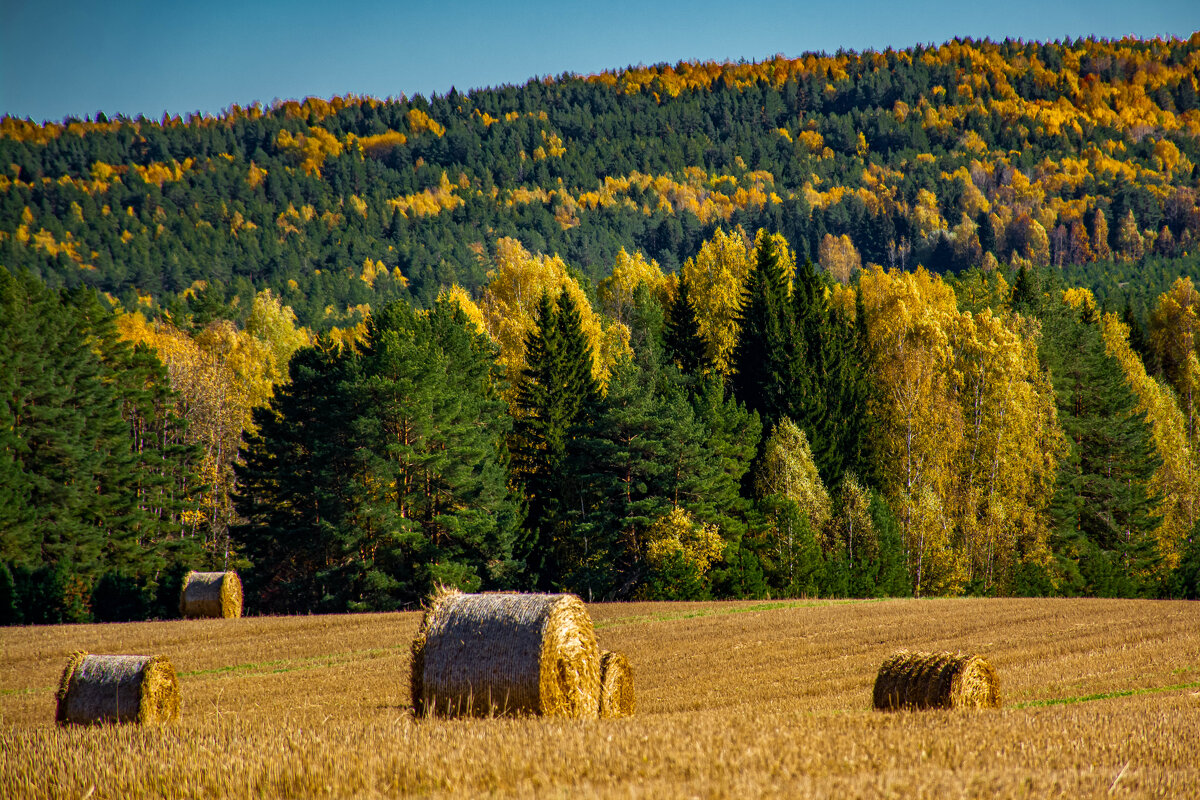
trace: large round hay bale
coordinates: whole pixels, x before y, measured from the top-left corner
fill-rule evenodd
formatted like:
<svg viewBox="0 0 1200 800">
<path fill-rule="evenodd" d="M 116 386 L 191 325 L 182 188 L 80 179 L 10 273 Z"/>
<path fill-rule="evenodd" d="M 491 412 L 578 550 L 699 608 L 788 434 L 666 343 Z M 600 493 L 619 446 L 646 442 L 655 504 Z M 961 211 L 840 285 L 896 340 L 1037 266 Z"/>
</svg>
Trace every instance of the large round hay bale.
<svg viewBox="0 0 1200 800">
<path fill-rule="evenodd" d="M 179 692 L 175 671 L 165 656 L 123 655 L 94 655 L 80 651 L 72 654 L 62 674 L 57 693 L 56 721 L 60 724 L 91 724 L 132 722 L 147 724 L 176 721 L 179 716 Z"/>
<path fill-rule="evenodd" d="M 612 718 L 630 716 L 635 712 L 635 700 L 632 671 L 625 656 L 620 653 L 603 650 L 600 661 L 600 675 L 601 687 L 599 711 L 600 718 Z"/>
<path fill-rule="evenodd" d="M 467 594 L 444 590 L 431 599 L 412 647 L 411 695 L 415 713 L 449 716 L 541 715 L 577 718 L 597 716 L 600 702 L 599 654 L 592 623 L 583 603 L 573 595 L 521 594 L 517 593 Z"/>
<path fill-rule="evenodd" d="M 879 710 L 952 708 L 997 708 L 1000 704 L 999 683 L 996 673 L 989 663 L 980 656 L 957 652 L 922 653 L 902 650 L 889 657 L 880 668 L 874 687 L 873 698 L 874 707 Z"/>
<path fill-rule="evenodd" d="M 241 582 L 236 572 L 232 571 L 220 572 L 201 572 L 193 571 L 188 573 L 183 583 L 180 598 L 180 613 L 185 618 L 234 618 L 242 616 L 243 594 Z"/>
</svg>

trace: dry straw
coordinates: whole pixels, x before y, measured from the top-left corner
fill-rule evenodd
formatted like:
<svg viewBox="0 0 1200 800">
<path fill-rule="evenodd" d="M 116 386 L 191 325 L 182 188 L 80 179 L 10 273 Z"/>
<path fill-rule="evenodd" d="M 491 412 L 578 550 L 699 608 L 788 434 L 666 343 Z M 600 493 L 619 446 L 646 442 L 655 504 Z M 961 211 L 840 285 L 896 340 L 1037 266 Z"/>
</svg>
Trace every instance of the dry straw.
<svg viewBox="0 0 1200 800">
<path fill-rule="evenodd" d="M 80 651 L 71 655 L 61 677 L 57 694 L 56 721 L 60 724 L 90 724 L 135 722 L 143 725 L 178 720 L 180 706 L 178 685 L 173 667 L 165 656 L 113 655 L 94 655 Z"/>
<path fill-rule="evenodd" d="M 600 702 L 599 654 L 592 623 L 583 603 L 574 595 L 512 594 L 464 594 L 454 590 L 440 590 L 431 600 L 412 645 L 411 693 L 415 713 L 450 716 L 531 715 L 596 718 Z"/>
<path fill-rule="evenodd" d="M 180 598 L 180 613 L 185 618 L 235 618 L 242 616 L 243 598 L 242 585 L 236 572 L 201 572 L 191 571 L 183 582 Z"/>
<path fill-rule="evenodd" d="M 902 650 L 889 657 L 880 668 L 874 687 L 873 698 L 874 707 L 879 710 L 949 708 L 996 708 L 1000 705 L 999 682 L 995 671 L 985 659 L 976 655 L 950 652 L 930 653 L 911 652 Z"/>
<path fill-rule="evenodd" d="M 625 656 L 618 652 L 603 651 L 600 660 L 600 675 L 601 687 L 599 711 L 600 718 L 612 718 L 630 716 L 635 712 L 635 700 L 632 671 Z"/>
</svg>

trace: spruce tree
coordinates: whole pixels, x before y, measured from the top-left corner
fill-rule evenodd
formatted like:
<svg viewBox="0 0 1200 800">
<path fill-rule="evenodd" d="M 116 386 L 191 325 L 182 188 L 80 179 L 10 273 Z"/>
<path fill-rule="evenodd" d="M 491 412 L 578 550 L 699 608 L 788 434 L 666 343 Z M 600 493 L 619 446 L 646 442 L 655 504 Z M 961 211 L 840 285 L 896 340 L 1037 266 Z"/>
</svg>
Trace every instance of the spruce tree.
<svg viewBox="0 0 1200 800">
<path fill-rule="evenodd" d="M 769 424 L 784 416 L 792 416 L 795 397 L 808 394 L 803 365 L 808 352 L 796 335 L 796 328 L 788 306 L 787 279 L 781 269 L 773 237 L 762 235 L 756 248 L 755 262 L 747 278 L 739 319 L 740 330 L 733 356 L 734 373 L 731 380 L 733 395 L 749 409 L 760 413 Z"/>
<path fill-rule="evenodd" d="M 1098 594 L 1127 594 L 1139 591 L 1138 580 L 1157 560 L 1154 532 L 1159 521 L 1153 514 L 1156 499 L 1149 484 L 1160 462 L 1146 415 L 1137 411 L 1138 399 L 1126 382 L 1120 364 L 1107 353 L 1094 315 L 1085 313 L 1082 319 L 1070 308 L 1060 304 L 1047 308 L 1042 318 L 1044 334 L 1040 353 L 1049 367 L 1058 407 L 1058 417 L 1071 449 L 1060 465 L 1051 513 L 1056 525 L 1055 546 L 1062 555 L 1079 561 L 1086 592 Z"/>
<path fill-rule="evenodd" d="M 70 565 L 71 572 L 88 580 L 102 569 L 111 535 L 120 536 L 133 511 L 133 496 L 128 487 L 130 452 L 115 393 L 89 340 L 86 322 L 65 303 L 59 293 L 47 290 L 28 274 L 13 276 L 0 268 L 0 454 L 0 465 L 11 482 L 5 492 L 16 504 L 0 509 L 0 556 L 30 568 L 45 564 Z"/>
<path fill-rule="evenodd" d="M 712 367 L 700 329 L 695 307 L 691 301 L 689 282 L 681 276 L 677 295 L 671 306 L 667 319 L 664 341 L 668 357 L 680 370 L 686 376 L 693 376 L 697 378 L 711 371 Z"/>
<path fill-rule="evenodd" d="M 566 567 L 555 553 L 555 539 L 560 536 L 578 491 L 576 478 L 566 467 L 579 430 L 591 420 L 600 396 L 599 385 L 591 374 L 592 352 L 582 329 L 578 311 L 568 293 L 563 292 L 556 304 L 545 293 L 539 301 L 537 327 L 526 337 L 526 366 L 517 385 L 516 410 L 510 446 L 514 482 L 522 488 L 528 509 L 524 531 L 517 547 L 517 556 L 524 559 L 529 584 L 541 588 L 553 588 L 564 576 Z"/>
<path fill-rule="evenodd" d="M 1041 277 L 1034 267 L 1021 266 L 1014 283 L 1011 306 L 1013 311 L 1022 314 L 1038 316 L 1042 313 L 1045 302 Z"/>
<path fill-rule="evenodd" d="M 353 551 L 342 526 L 359 498 L 350 488 L 357 482 L 359 465 L 355 458 L 351 424 L 360 407 L 349 390 L 358 372 L 356 355 L 340 352 L 337 345 L 322 337 L 313 346 L 296 351 L 289 365 L 289 381 L 278 387 L 267 406 L 254 411 L 255 433 L 246 438 L 240 463 L 235 466 L 239 487 L 234 506 L 247 522 L 231 529 L 231 536 L 251 566 L 244 574 L 248 605 L 256 610 L 280 613 L 344 610 L 345 602 L 337 603 L 336 566 L 351 557 Z"/>
<path fill-rule="evenodd" d="M 690 400 L 695 418 L 702 428 L 702 447 L 696 472 L 701 477 L 699 490 L 687 502 L 687 508 L 699 520 L 718 525 L 725 537 L 733 542 L 741 538 L 746 529 L 746 517 L 752 506 L 743 487 L 762 438 L 762 423 L 759 416 L 725 393 L 718 377 L 709 376 Z"/>
<path fill-rule="evenodd" d="M 1157 352 L 1150 341 L 1142 319 L 1135 312 L 1131 302 L 1127 299 L 1122 315 L 1122 321 L 1129 329 L 1129 343 L 1132 350 L 1139 356 L 1148 374 L 1153 375 L 1162 374 Z"/>
<path fill-rule="evenodd" d="M 657 395 L 654 376 L 629 359 L 617 365 L 610 380 L 608 390 L 591 424 L 580 430 L 578 440 L 566 465 L 576 480 L 576 490 L 566 511 L 573 523 L 556 529 L 552 546 L 561 570 L 562 586 L 591 599 L 629 596 L 641 558 L 637 542 L 656 517 L 666 512 L 672 503 L 665 483 L 669 475 L 670 460 L 667 455 L 670 435 L 679 433 L 681 420 L 665 416 Z"/>
<path fill-rule="evenodd" d="M 113 420 L 108 434 L 115 448 L 124 444 L 128 451 L 112 450 L 109 469 L 118 476 L 113 485 L 121 485 L 124 519 L 109 513 L 105 516 L 109 528 L 106 561 L 112 568 L 153 584 L 171 563 L 195 564 L 200 555 L 200 542 L 188 535 L 183 514 L 193 506 L 197 488 L 196 466 L 200 458 L 200 445 L 184 443 L 185 423 L 174 414 L 175 399 L 165 367 L 150 348 L 140 343 L 133 347 L 118 336 L 114 314 L 102 304 L 93 289 L 80 289 L 67 294 L 68 300 L 100 362 L 101 380 L 115 392 L 120 410 L 121 427 Z"/>
<path fill-rule="evenodd" d="M 795 379 L 787 416 L 808 433 L 810 439 L 821 440 L 820 450 L 826 447 L 822 431 L 828 412 L 824 402 L 829 387 L 823 384 L 830 360 L 829 309 L 825 298 L 826 282 L 822 275 L 818 274 L 811 260 L 807 258 L 797 270 L 792 295 L 791 311 L 793 315 L 797 344 L 791 348 Z"/>
</svg>

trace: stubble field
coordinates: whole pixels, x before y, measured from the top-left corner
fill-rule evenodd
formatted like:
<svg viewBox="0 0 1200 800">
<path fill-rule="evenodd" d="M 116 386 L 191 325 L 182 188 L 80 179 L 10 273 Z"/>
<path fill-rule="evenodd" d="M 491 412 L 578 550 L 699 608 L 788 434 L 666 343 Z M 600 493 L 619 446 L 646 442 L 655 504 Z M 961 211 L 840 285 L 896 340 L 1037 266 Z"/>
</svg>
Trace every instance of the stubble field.
<svg viewBox="0 0 1200 800">
<path fill-rule="evenodd" d="M 1200 797 L 1200 604 L 1156 601 L 955 599 L 879 601 L 590 605 L 600 646 L 625 653 L 634 669 L 638 714 L 628 719 L 580 721 L 526 719 L 414 720 L 409 700 L 409 646 L 420 619 L 417 613 L 147 623 L 0 629 L 0 798 L 291 797 L 937 797 Z M 54 725 L 54 688 L 69 653 L 79 648 L 98 653 L 166 654 L 178 672 L 183 715 L 178 725 L 60 728 Z M 1000 674 L 1002 710 L 877 713 L 870 707 L 874 676 L 885 658 L 899 648 L 978 651 Z"/>
</svg>

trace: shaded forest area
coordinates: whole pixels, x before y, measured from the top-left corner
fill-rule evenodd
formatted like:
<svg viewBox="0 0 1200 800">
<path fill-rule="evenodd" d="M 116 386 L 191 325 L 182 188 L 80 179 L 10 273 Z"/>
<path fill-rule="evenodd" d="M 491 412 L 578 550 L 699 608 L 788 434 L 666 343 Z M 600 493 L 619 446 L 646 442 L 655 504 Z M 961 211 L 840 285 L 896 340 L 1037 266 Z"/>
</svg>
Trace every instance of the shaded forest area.
<svg viewBox="0 0 1200 800">
<path fill-rule="evenodd" d="M 22 623 L 169 616 L 188 566 L 238 567 L 260 612 L 410 608 L 432 587 L 567 589 L 593 599 L 929 594 L 1195 596 L 1197 576 L 1197 257 L 1200 34 L 1187 41 L 982 42 L 738 64 L 675 64 L 410 100 L 312 99 L 183 120 L 0 121 L 0 392 L 7 425 L 0 426 L 0 619 Z"/>
</svg>

